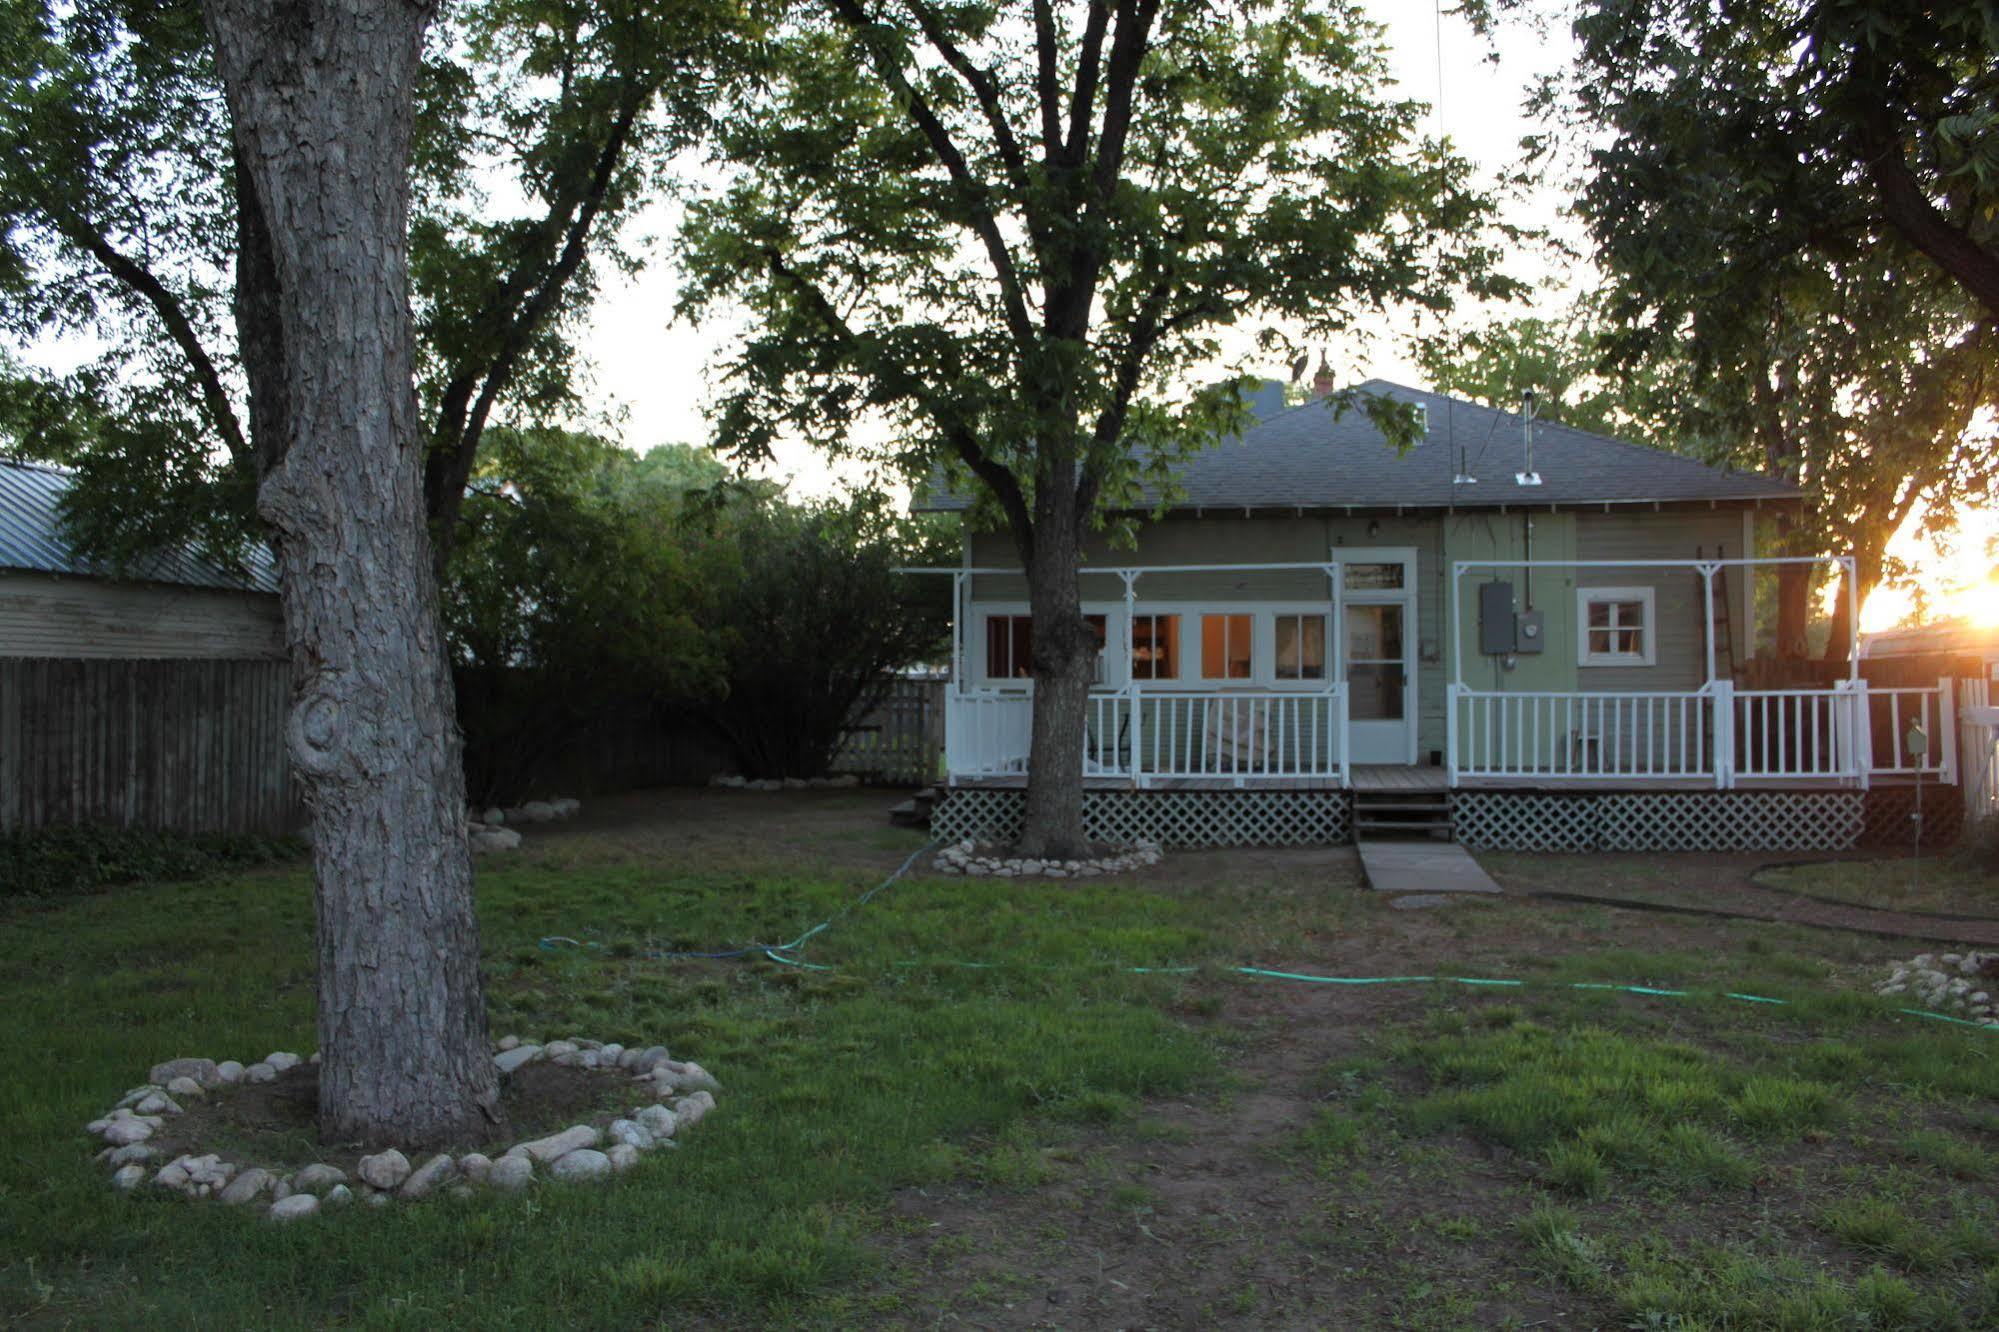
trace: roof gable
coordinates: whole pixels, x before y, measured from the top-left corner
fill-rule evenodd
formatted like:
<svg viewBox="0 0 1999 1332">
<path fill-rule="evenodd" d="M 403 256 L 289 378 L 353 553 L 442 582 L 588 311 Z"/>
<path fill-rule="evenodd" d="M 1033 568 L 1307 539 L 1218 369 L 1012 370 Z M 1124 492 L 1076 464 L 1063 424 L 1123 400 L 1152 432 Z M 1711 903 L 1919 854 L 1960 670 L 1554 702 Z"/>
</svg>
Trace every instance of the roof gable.
<svg viewBox="0 0 1999 1332">
<path fill-rule="evenodd" d="M 1176 470 L 1182 492 L 1174 509 L 1302 508 L 1306 509 L 1483 508 L 1521 504 L 1566 506 L 1641 503 L 1796 501 L 1802 491 L 1780 479 L 1735 471 L 1639 444 L 1543 421 L 1534 424 L 1535 471 L 1543 478 L 1539 486 L 1517 485 L 1514 475 L 1524 467 L 1522 418 L 1517 414 L 1377 379 L 1360 384 L 1355 393 L 1419 405 L 1429 424 L 1425 441 L 1399 454 L 1358 406 L 1336 415 L 1328 400 L 1318 400 L 1253 420 L 1238 437 L 1220 442 L 1184 461 Z M 964 497 L 944 495 L 916 507 L 944 512 L 969 507 Z M 1137 507 L 1154 508 L 1160 496 L 1148 486 Z"/>
</svg>

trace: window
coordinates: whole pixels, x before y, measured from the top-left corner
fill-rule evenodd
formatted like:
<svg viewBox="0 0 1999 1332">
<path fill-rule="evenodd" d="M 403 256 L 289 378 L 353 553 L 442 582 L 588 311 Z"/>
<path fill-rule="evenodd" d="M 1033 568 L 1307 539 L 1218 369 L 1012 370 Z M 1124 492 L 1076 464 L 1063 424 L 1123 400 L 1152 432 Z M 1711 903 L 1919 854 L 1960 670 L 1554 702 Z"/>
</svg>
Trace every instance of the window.
<svg viewBox="0 0 1999 1332">
<path fill-rule="evenodd" d="M 1656 661 L 1655 595 L 1653 588 L 1578 588 L 1579 664 L 1586 666 L 1653 666 Z"/>
<path fill-rule="evenodd" d="M 1028 679 L 1032 678 L 1032 618 L 1025 613 L 986 616 L 986 677 L 993 680 Z M 1084 617 L 1094 636 L 1097 649 L 1091 682 L 1101 683 L 1104 671 L 1104 651 L 1107 640 L 1107 617 L 1102 614 L 1089 614 Z"/>
<path fill-rule="evenodd" d="M 1180 616 L 1176 614 L 1142 614 L 1133 616 L 1131 639 L 1131 675 L 1134 680 L 1177 680 L 1180 676 Z"/>
<path fill-rule="evenodd" d="M 991 679 L 1030 678 L 1032 673 L 1031 660 L 1032 630 L 1031 617 L 1027 615 L 993 615 L 986 618 L 986 676 Z"/>
<path fill-rule="evenodd" d="M 1214 680 L 1251 678 L 1253 665 L 1252 638 L 1252 616 L 1248 614 L 1208 614 L 1202 616 L 1202 676 Z"/>
<path fill-rule="evenodd" d="M 1326 676 L 1326 637 L 1327 617 L 1319 614 L 1278 614 L 1275 618 L 1275 678 L 1279 680 L 1324 680 Z"/>
<path fill-rule="evenodd" d="M 1399 590 L 1405 587 L 1406 565 L 1402 560 L 1345 564 L 1342 571 L 1344 588 L 1351 591 Z"/>
</svg>

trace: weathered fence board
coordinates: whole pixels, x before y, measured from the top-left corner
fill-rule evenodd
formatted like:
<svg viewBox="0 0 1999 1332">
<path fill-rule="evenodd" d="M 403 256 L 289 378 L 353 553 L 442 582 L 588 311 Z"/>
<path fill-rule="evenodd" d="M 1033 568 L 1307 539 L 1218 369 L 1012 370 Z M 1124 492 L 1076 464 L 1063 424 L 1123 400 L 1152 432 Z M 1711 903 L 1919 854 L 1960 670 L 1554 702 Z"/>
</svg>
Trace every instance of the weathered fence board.
<svg viewBox="0 0 1999 1332">
<path fill-rule="evenodd" d="M 944 679 L 924 677 L 897 677 L 879 704 L 854 721 L 833 764 L 834 772 L 851 773 L 885 783 L 921 786 L 940 780 L 944 735 Z"/>
<path fill-rule="evenodd" d="M 102 823 L 174 830 L 279 833 L 297 829 L 304 815 L 284 750 L 284 720 L 289 701 L 288 663 L 264 660 L 0 658 L 0 830 L 11 831 L 67 823 Z"/>
</svg>

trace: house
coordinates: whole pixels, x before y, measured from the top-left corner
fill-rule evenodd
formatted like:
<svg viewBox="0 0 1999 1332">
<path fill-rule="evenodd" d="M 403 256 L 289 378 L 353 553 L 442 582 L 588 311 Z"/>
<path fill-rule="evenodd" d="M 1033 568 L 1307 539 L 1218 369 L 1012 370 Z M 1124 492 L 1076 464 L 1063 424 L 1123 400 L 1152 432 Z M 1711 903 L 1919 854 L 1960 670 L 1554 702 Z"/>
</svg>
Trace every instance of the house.
<svg viewBox="0 0 1999 1332">
<path fill-rule="evenodd" d="M 1528 847 L 1850 845 L 1863 826 L 1862 796 L 1876 777 L 1867 747 L 1869 701 L 1855 661 L 1835 684 L 1770 690 L 1737 684 L 1756 651 L 1757 580 L 1782 560 L 1757 554 L 1758 517 L 1801 505 L 1806 496 L 1782 481 L 1378 380 L 1358 391 L 1414 407 L 1423 437 L 1399 453 L 1363 413 L 1317 399 L 1288 409 L 1268 385 L 1249 428 L 1182 463 L 1170 500 L 1146 492 L 1131 507 L 1144 515 L 1135 552 L 1093 543 L 1080 570 L 1085 609 L 1103 644 L 1086 724 L 1086 821 L 1099 835 L 1200 843 L 1333 841 L 1388 824 L 1447 827 L 1471 845 Z M 967 531 L 957 588 L 954 669 L 946 725 L 949 785 L 932 825 L 947 833 L 1002 835 L 1018 817 L 1029 742 L 1031 625 L 1017 559 L 1005 532 Z M 965 498 L 941 492 L 918 500 L 919 511 L 965 511 Z"/>
<path fill-rule="evenodd" d="M 0 459 L 0 832 L 82 821 L 185 831 L 285 832 L 297 826 L 301 814 L 283 742 L 290 685 L 275 566 L 267 549 L 253 548 L 236 569 L 192 549 L 159 552 L 121 572 L 73 552 L 59 522 L 59 501 L 74 480 L 67 470 Z"/>
</svg>

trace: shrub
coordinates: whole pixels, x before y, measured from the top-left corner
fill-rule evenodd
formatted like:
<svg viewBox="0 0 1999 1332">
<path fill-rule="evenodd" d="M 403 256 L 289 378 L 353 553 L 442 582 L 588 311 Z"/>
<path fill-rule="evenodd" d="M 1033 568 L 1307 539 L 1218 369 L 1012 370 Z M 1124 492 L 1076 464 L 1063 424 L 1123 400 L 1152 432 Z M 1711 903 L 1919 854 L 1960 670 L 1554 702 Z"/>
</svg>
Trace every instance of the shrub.
<svg viewBox="0 0 1999 1332">
<path fill-rule="evenodd" d="M 304 845 L 298 838 L 229 834 L 192 835 L 140 829 L 121 829 L 95 825 L 66 825 L 0 836 L 0 896 L 48 896 L 85 893 L 121 883 L 187 880 L 222 872 L 293 860 L 304 854 Z"/>
</svg>

